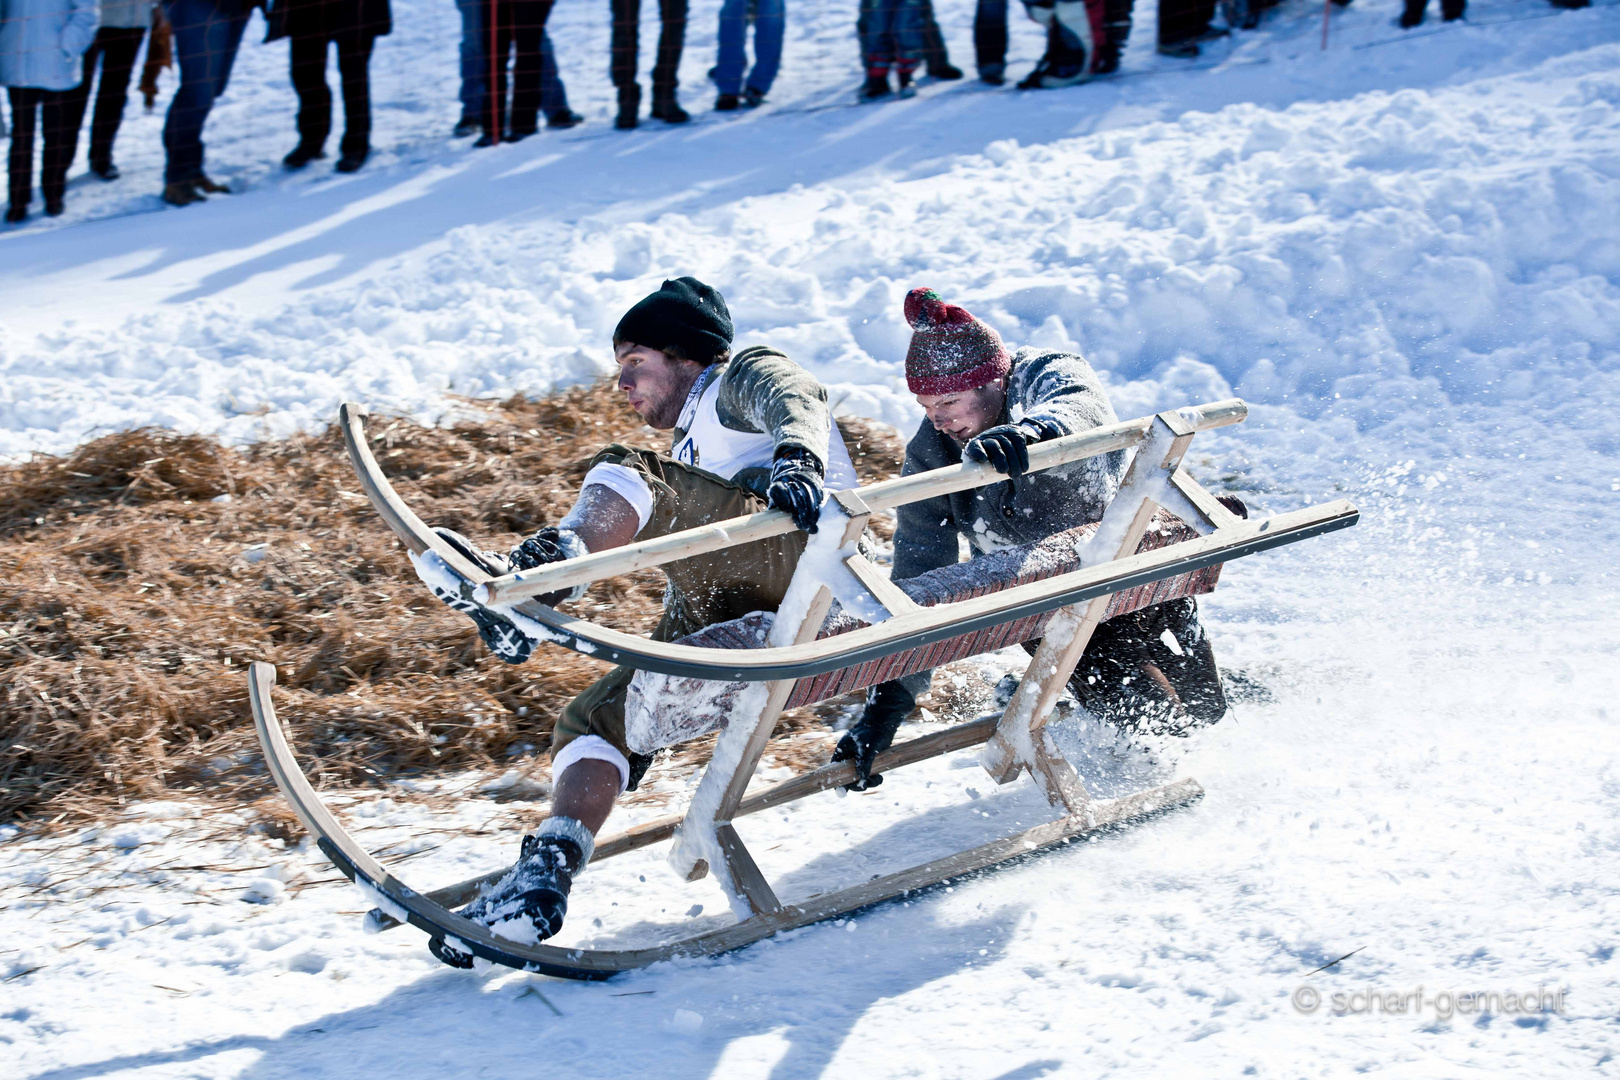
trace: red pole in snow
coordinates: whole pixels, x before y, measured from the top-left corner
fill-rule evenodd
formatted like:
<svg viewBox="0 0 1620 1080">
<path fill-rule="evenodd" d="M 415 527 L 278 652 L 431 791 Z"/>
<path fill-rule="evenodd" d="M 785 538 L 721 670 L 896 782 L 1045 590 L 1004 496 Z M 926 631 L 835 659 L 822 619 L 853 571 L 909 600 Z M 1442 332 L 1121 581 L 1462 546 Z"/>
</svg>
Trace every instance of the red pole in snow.
<svg viewBox="0 0 1620 1080">
<path fill-rule="evenodd" d="M 489 133 L 493 143 L 498 145 L 501 140 L 501 121 L 500 105 L 504 104 L 504 100 L 498 100 L 497 64 L 504 68 L 504 57 L 497 58 L 497 0 L 488 0 L 489 47 L 490 63 L 488 99 L 490 120 Z"/>
<path fill-rule="evenodd" d="M 1332 0 L 1324 0 L 1322 38 L 1321 48 L 1325 51 L 1328 45 L 1329 19 Z"/>
</svg>

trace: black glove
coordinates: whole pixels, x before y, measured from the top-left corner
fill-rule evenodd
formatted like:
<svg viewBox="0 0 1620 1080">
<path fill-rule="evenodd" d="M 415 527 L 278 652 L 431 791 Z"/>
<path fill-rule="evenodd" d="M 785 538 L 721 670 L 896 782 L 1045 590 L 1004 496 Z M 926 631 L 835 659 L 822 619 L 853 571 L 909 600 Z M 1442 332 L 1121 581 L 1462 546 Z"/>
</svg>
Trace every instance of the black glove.
<svg viewBox="0 0 1620 1080">
<path fill-rule="evenodd" d="M 1067 432 L 1057 421 L 1044 417 L 1031 417 L 1017 423 L 992 427 L 968 442 L 963 451 L 965 458 L 981 462 L 987 462 L 998 472 L 1017 478 L 1027 472 L 1029 467 L 1028 444 L 1062 436 Z"/>
<path fill-rule="evenodd" d="M 508 560 L 512 571 L 533 569 L 540 566 L 565 560 L 568 556 L 562 543 L 561 530 L 555 526 L 548 526 L 541 529 L 512 550 Z"/>
<path fill-rule="evenodd" d="M 441 587 L 435 586 L 431 589 L 436 597 L 453 609 L 467 615 L 475 622 L 481 638 L 496 656 L 510 664 L 522 664 L 532 653 L 535 643 L 508 619 L 463 596 Z M 453 549 L 491 575 L 500 576 L 509 572 L 505 559 L 495 553 L 478 550 L 465 537 L 449 529 L 438 528 L 434 531 Z"/>
<path fill-rule="evenodd" d="M 915 697 L 901 682 L 893 681 L 880 684 L 871 690 L 861 719 L 838 740 L 831 762 L 854 761 L 857 779 L 844 787 L 849 791 L 864 791 L 881 785 L 883 777 L 871 773 L 875 757 L 891 747 L 900 722 L 915 709 Z"/>
<path fill-rule="evenodd" d="M 780 451 L 772 467 L 770 483 L 766 495 L 767 506 L 790 513 L 799 528 L 809 534 L 817 531 L 821 507 L 824 497 L 823 470 L 821 462 L 811 453 L 801 449 L 791 448 Z"/>
<path fill-rule="evenodd" d="M 545 526 L 513 549 L 508 560 L 512 572 L 531 569 L 565 560 L 584 551 L 582 542 L 570 532 L 566 536 L 558 526 Z M 582 596 L 589 585 L 578 585 L 553 593 L 544 594 L 536 598 L 542 605 L 551 606 Z"/>
</svg>

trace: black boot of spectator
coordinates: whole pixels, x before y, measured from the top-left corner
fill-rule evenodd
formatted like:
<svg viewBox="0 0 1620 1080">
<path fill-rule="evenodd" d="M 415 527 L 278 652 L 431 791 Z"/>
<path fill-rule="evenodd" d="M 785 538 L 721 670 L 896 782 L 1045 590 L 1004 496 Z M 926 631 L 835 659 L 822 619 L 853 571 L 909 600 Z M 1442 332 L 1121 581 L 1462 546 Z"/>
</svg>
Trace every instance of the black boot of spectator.
<svg viewBox="0 0 1620 1080">
<path fill-rule="evenodd" d="M 690 120 L 690 115 L 679 104 L 673 91 L 666 94 L 655 94 L 650 109 L 650 115 L 654 118 L 672 124 L 684 124 Z"/>
<path fill-rule="evenodd" d="M 318 145 L 309 145 L 302 142 L 283 158 L 284 167 L 289 170 L 299 170 L 308 165 L 311 161 L 324 158 L 324 149 Z"/>
<path fill-rule="evenodd" d="M 352 173 L 358 171 L 365 163 L 369 155 L 369 146 L 363 146 L 343 150 L 335 168 L 338 173 Z"/>
<path fill-rule="evenodd" d="M 616 128 L 622 130 L 630 130 L 637 127 L 641 92 L 638 84 L 619 88 L 619 112 L 614 124 Z"/>
<path fill-rule="evenodd" d="M 859 95 L 861 101 L 868 102 L 879 100 L 891 96 L 893 92 L 886 73 L 881 75 L 869 75 Z"/>
</svg>

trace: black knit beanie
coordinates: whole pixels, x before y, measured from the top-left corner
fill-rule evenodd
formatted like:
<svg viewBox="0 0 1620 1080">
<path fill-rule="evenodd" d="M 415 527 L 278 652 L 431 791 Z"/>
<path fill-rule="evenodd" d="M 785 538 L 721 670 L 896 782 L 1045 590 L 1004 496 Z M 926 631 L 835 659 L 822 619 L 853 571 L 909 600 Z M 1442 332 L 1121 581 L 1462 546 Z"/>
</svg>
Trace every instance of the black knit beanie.
<svg viewBox="0 0 1620 1080">
<path fill-rule="evenodd" d="M 659 290 L 647 296 L 627 311 L 614 332 L 614 344 L 628 342 L 661 351 L 669 351 L 672 346 L 683 358 L 709 363 L 730 348 L 733 338 L 733 324 L 723 297 L 713 288 L 689 276 L 665 281 Z"/>
</svg>

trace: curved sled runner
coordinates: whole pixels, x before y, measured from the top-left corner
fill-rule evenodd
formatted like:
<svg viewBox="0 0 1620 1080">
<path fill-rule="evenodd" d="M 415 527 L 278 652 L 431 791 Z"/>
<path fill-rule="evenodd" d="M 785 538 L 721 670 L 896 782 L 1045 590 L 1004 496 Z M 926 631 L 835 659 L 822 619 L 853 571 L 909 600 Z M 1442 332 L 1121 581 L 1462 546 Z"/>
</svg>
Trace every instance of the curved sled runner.
<svg viewBox="0 0 1620 1080">
<path fill-rule="evenodd" d="M 469 901 L 481 885 L 502 875 L 505 869 L 434 893 L 417 893 L 380 864 L 333 818 L 297 765 L 269 697 L 276 670 L 269 664 L 255 663 L 250 672 L 250 695 L 257 729 L 273 777 L 328 860 L 384 906 L 370 913 L 374 925 L 385 929 L 405 921 L 431 935 L 458 939 L 471 953 L 498 964 L 558 977 L 597 980 L 669 959 L 708 956 L 734 950 L 786 930 L 856 911 L 1114 824 L 1196 799 L 1203 792 L 1194 780 L 1185 780 L 1102 804 L 1090 821 L 1069 816 L 937 861 L 748 918 L 732 925 L 662 946 L 627 950 L 598 950 L 519 944 L 491 934 L 486 928 L 457 916 L 449 907 Z M 994 726 L 983 720 L 898 746 L 879 758 L 878 768 L 888 769 L 987 740 Z M 842 762 L 791 780 L 754 798 L 739 812 L 751 813 L 854 780 L 854 766 Z M 593 862 L 669 838 L 679 819 L 671 817 L 599 842 Z"/>
<path fill-rule="evenodd" d="M 1224 561 L 1356 524 L 1357 509 L 1342 500 L 1257 521 L 1241 518 L 1192 479 L 1181 463 L 1194 433 L 1244 420 L 1247 406 L 1235 399 L 1142 418 L 1030 446 L 1030 471 L 1049 469 L 1112 450 L 1136 448 L 1128 473 L 1100 523 L 1025 548 L 996 553 L 959 568 L 895 585 L 854 546 L 872 512 L 1005 480 L 986 465 L 968 463 L 832 494 L 845 526 L 818 531 L 774 619 L 720 624 L 680 642 L 655 642 L 566 615 L 533 599 L 577 585 L 793 531 L 792 518 L 776 510 L 753 514 L 502 577 L 491 577 L 445 544 L 395 493 L 371 452 L 361 407 L 344 404 L 339 423 L 364 491 L 411 554 L 420 574 L 518 622 L 529 635 L 660 677 L 719 683 L 765 683 L 764 693 L 722 695 L 716 749 L 687 811 L 598 841 L 595 860 L 674 838 L 670 863 L 690 881 L 712 870 L 745 918 L 732 925 L 651 949 L 599 950 L 517 944 L 452 913 L 505 869 L 431 893 L 417 893 L 389 873 L 341 828 L 298 767 L 270 702 L 275 668 L 256 663 L 249 673 L 253 713 L 272 776 L 328 858 L 379 902 L 369 917 L 381 929 L 407 922 L 495 963 L 562 977 L 598 979 L 670 958 L 719 954 L 790 929 L 885 901 L 1132 818 L 1188 802 L 1203 790 L 1189 778 L 1112 800 L 1093 800 L 1044 727 L 1098 623 L 1115 614 L 1211 589 Z M 747 787 L 783 709 L 1039 636 L 1041 642 L 1005 712 L 896 745 L 875 762 L 878 773 L 983 743 L 983 767 L 1002 785 L 1028 771 L 1060 818 L 1021 833 L 839 891 L 788 904 L 779 901 L 733 827 L 734 819 L 852 781 L 851 763 L 830 764 L 750 795 Z"/>
</svg>

